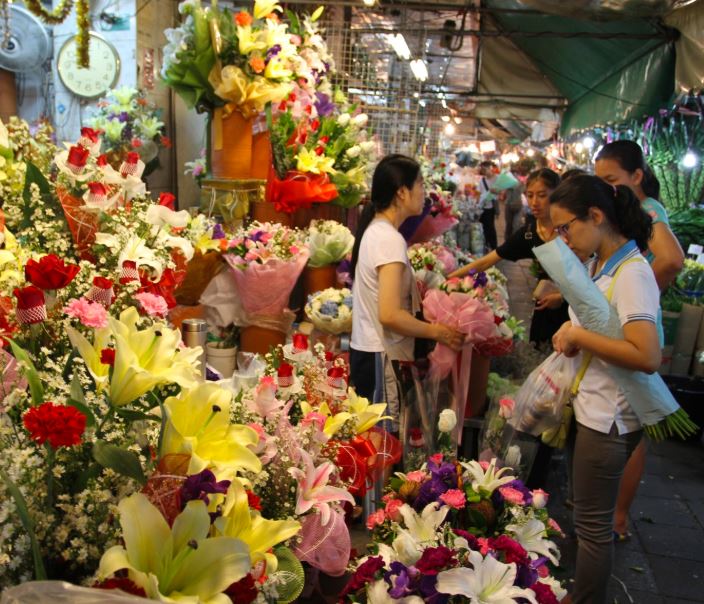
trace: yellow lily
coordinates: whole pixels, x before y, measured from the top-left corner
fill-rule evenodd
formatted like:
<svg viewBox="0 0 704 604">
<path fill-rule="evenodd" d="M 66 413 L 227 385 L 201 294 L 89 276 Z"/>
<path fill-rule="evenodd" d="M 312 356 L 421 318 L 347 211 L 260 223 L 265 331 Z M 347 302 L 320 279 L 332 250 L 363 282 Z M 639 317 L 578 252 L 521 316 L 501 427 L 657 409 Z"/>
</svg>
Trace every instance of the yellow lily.
<svg viewBox="0 0 704 604">
<path fill-rule="evenodd" d="M 321 17 L 323 13 L 325 8 L 323 4 L 314 11 L 310 18 L 311 22 L 315 22 Z"/>
<path fill-rule="evenodd" d="M 369 400 L 363 397 L 357 395 L 353 389 L 348 389 L 348 397 L 343 404 L 356 418 L 356 432 L 359 434 L 366 432 L 373 427 L 379 422 L 385 419 L 391 419 L 391 416 L 384 416 L 382 415 L 386 409 L 386 403 L 382 403 L 370 404 Z"/>
<path fill-rule="evenodd" d="M 341 429 L 345 422 L 354 417 L 351 413 L 344 411 L 333 415 L 327 403 L 325 402 L 316 410 L 306 401 L 301 401 L 301 408 L 304 414 L 304 415 L 316 411 L 327 418 L 323 430 L 324 434 L 330 438 L 338 431 Z"/>
<path fill-rule="evenodd" d="M 265 17 L 271 13 L 277 11 L 281 12 L 282 10 L 281 6 L 274 0 L 255 0 L 253 11 L 254 17 L 257 19 L 261 19 Z"/>
<path fill-rule="evenodd" d="M 216 519 L 214 526 L 218 534 L 228 537 L 236 538 L 244 542 L 249 548 L 253 566 L 265 559 L 267 575 L 275 571 L 278 563 L 276 556 L 269 551 L 276 545 L 285 541 L 296 535 L 301 530 L 301 523 L 291 520 L 272 520 L 264 519 L 258 511 L 249 508 L 248 498 L 244 488 L 238 479 L 233 479 L 224 501 L 221 505 L 222 516 Z"/>
<path fill-rule="evenodd" d="M 250 112 L 256 113 L 262 111 L 268 102 L 278 102 L 287 97 L 294 85 L 288 83 L 273 84 L 263 77 L 256 77 L 251 81 L 238 66 L 227 65 L 219 73 L 214 68 L 209 75 L 209 81 L 213 87 L 216 95 L 224 100 L 232 102 L 245 115 Z"/>
<path fill-rule="evenodd" d="M 263 51 L 266 47 L 266 42 L 262 35 L 262 31 L 252 31 L 251 25 L 247 25 L 245 26 L 237 26 L 237 35 L 239 43 L 239 50 L 241 55 L 248 55 L 255 51 Z"/>
<path fill-rule="evenodd" d="M 119 320 L 111 317 L 110 324 L 115 340 L 115 359 L 109 390 L 111 404 L 118 407 L 128 404 L 151 390 L 158 384 L 176 383 L 183 387 L 193 386 L 198 378 L 198 358 L 201 352 L 200 348 L 179 348 L 181 336 L 178 330 L 172 330 L 164 324 L 156 324 L 140 331 L 137 327 L 139 316 L 134 306 L 122 311 Z"/>
<path fill-rule="evenodd" d="M 301 172 L 307 172 L 315 174 L 328 173 L 333 174 L 337 171 L 333 168 L 334 162 L 334 158 L 323 155 L 318 156 L 313 149 L 308 149 L 304 148 L 299 152 L 298 156 L 296 169 Z"/>
<path fill-rule="evenodd" d="M 66 326 L 67 334 L 72 345 L 78 352 L 84 361 L 89 372 L 95 381 L 97 391 L 100 392 L 107 386 L 110 366 L 101 362 L 101 351 L 108 346 L 111 333 L 109 328 L 96 329 L 94 333 L 94 341 L 92 345 L 87 338 L 71 326 Z"/>
<path fill-rule="evenodd" d="M 286 68 L 284 63 L 279 57 L 275 57 L 270 60 L 265 69 L 264 76 L 271 79 L 283 79 L 290 78 L 293 72 L 289 69 Z"/>
<path fill-rule="evenodd" d="M 188 474 L 195 474 L 207 468 L 211 468 L 220 480 L 233 478 L 237 472 L 243 470 L 255 472 L 261 471 L 261 462 L 252 449 L 258 442 L 258 434 L 247 426 L 230 423 L 230 408 L 232 393 L 214 383 L 199 383 L 193 388 L 183 391 L 177 396 L 168 398 L 164 404 L 167 414 L 167 420 L 164 431 L 161 455 L 182 453 L 190 456 Z"/>
<path fill-rule="evenodd" d="M 98 577 L 103 580 L 126 568 L 130 580 L 143 589 L 149 599 L 170 602 L 186 602 L 204 604 L 230 604 L 230 599 L 223 592 L 233 583 L 244 577 L 251 569 L 251 560 L 247 546 L 238 539 L 224 536 L 208 538 L 210 527 L 210 518 L 204 502 L 199 500 L 189 502 L 170 528 L 163 516 L 142 493 L 136 493 L 120 501 L 118 506 L 125 547 L 117 544 L 104 553 L 99 564 Z"/>
</svg>

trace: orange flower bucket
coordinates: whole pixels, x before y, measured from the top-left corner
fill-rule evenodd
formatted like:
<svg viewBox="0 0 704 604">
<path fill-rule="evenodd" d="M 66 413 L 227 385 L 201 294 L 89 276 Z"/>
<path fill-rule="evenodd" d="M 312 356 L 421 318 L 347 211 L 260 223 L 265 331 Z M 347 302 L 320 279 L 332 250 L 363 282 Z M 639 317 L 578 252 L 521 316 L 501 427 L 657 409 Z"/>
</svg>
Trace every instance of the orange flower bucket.
<svg viewBox="0 0 704 604">
<path fill-rule="evenodd" d="M 210 126 L 211 130 L 211 149 L 210 153 L 211 173 L 214 178 L 235 179 L 266 179 L 271 161 L 270 137 L 262 114 L 251 118 L 245 118 L 237 109 L 225 116 L 222 108 L 216 108 L 212 117 Z"/>
<path fill-rule="evenodd" d="M 282 332 L 261 327 L 254 325 L 250 325 L 240 329 L 240 351 L 256 353 L 264 355 L 268 353 L 271 348 L 284 344 L 286 340 L 286 334 Z"/>
<path fill-rule="evenodd" d="M 308 296 L 316 292 L 329 288 L 339 288 L 337 284 L 337 276 L 336 274 L 337 264 L 318 267 L 305 266 L 302 274 L 304 293 L 304 301 L 308 300 Z"/>
</svg>

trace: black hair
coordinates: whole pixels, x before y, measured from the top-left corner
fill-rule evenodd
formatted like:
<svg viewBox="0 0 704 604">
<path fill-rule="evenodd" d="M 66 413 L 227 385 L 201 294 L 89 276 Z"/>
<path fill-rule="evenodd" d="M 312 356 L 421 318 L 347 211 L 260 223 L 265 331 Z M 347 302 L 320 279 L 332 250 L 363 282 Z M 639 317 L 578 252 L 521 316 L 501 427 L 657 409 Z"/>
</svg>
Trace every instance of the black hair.
<svg viewBox="0 0 704 604">
<path fill-rule="evenodd" d="M 607 144 L 599 151 L 594 161 L 604 160 L 616 160 L 621 168 L 627 172 L 632 174 L 639 169 L 643 171 L 643 178 L 641 184 L 643 191 L 647 196 L 657 200 L 660 194 L 660 183 L 645 160 L 642 148 L 636 142 L 628 140 L 619 140 Z"/>
<path fill-rule="evenodd" d="M 614 186 L 595 176 L 586 174 L 573 176 L 562 182 L 550 196 L 550 203 L 559 205 L 575 215 L 579 219 L 584 219 L 588 217 L 589 209 L 595 207 L 602 211 L 612 228 L 628 239 L 634 239 L 640 250 L 646 250 L 652 234 L 652 219 L 642 208 L 640 202 L 630 188 L 622 185 Z"/>
<path fill-rule="evenodd" d="M 536 180 L 542 181 L 544 185 L 550 189 L 556 189 L 560 182 L 560 178 L 558 174 L 549 168 L 542 168 L 532 171 L 528 176 L 526 182 L 526 187 Z"/>
<path fill-rule="evenodd" d="M 360 217 L 355 236 L 355 242 L 353 247 L 350 272 L 354 278 L 360 247 L 363 235 L 376 213 L 384 210 L 390 207 L 398 191 L 403 187 L 412 189 L 420 174 L 420 164 L 412 158 L 399 154 L 386 155 L 377 165 L 372 178 L 371 195 L 371 201 L 365 207 Z"/>
<path fill-rule="evenodd" d="M 566 170 L 562 173 L 560 177 L 561 181 L 564 181 L 574 176 L 588 174 L 588 172 L 582 169 L 578 168 L 574 168 Z"/>
</svg>

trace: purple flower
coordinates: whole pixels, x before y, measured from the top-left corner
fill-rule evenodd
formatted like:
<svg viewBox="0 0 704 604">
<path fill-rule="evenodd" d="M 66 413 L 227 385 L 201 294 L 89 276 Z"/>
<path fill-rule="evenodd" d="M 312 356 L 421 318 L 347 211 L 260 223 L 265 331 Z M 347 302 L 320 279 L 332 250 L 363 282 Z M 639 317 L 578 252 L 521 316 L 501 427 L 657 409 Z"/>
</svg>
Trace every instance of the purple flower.
<svg viewBox="0 0 704 604">
<path fill-rule="evenodd" d="M 329 96 L 325 94 L 320 92 L 316 92 L 316 100 L 314 104 L 320 117 L 324 117 L 330 115 L 335 110 L 336 106 L 331 100 Z"/>
<path fill-rule="evenodd" d="M 485 287 L 488 282 L 488 278 L 485 272 L 481 271 L 476 271 L 476 269 L 472 269 L 469 273 L 472 278 L 474 279 L 474 283 L 475 287 Z"/>
<path fill-rule="evenodd" d="M 334 318 L 338 316 L 338 307 L 336 303 L 332 301 L 326 301 L 321 305 L 320 310 L 320 314 Z"/>
<path fill-rule="evenodd" d="M 249 239 L 256 243 L 260 241 L 264 234 L 263 231 L 259 230 L 249 236 Z"/>
<path fill-rule="evenodd" d="M 277 56 L 281 50 L 281 47 L 278 43 L 267 50 L 265 58 L 265 63 L 269 63 L 273 57 Z"/>
<path fill-rule="evenodd" d="M 217 222 L 213 228 L 213 232 L 211 237 L 213 240 L 217 240 L 222 239 L 226 237 L 226 235 L 221 224 Z"/>
<path fill-rule="evenodd" d="M 446 594 L 442 594 L 438 593 L 436 588 L 437 582 L 437 575 L 422 575 L 418 584 L 418 591 L 425 602 L 429 602 L 431 604 L 445 604 L 449 601 L 450 596 Z"/>
<path fill-rule="evenodd" d="M 215 476 L 212 471 L 206 469 L 201 472 L 187 477 L 180 490 L 182 505 L 185 505 L 189 501 L 201 499 L 208 505 L 209 501 L 208 494 L 220 493 L 225 494 L 229 487 L 231 481 L 227 480 L 217 481 Z"/>
<path fill-rule="evenodd" d="M 408 595 L 412 592 L 410 585 L 412 579 L 412 575 L 417 574 L 414 569 L 407 567 L 400 562 L 396 561 L 391 563 L 390 570 L 384 573 L 384 579 L 391 584 L 391 588 L 388 593 L 392 598 L 399 599 Z"/>
<path fill-rule="evenodd" d="M 130 117 L 128 112 L 121 112 L 118 116 L 118 120 L 123 123 L 129 121 Z"/>
</svg>

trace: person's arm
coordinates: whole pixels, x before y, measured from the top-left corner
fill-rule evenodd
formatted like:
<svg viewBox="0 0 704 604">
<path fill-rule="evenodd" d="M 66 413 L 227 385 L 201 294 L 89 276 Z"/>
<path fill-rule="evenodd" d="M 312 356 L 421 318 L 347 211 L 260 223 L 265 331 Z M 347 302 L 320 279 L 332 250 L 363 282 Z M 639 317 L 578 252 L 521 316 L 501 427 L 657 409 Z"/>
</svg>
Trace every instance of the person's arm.
<svg viewBox="0 0 704 604">
<path fill-rule="evenodd" d="M 580 349 L 590 353 L 608 363 L 627 369 L 649 373 L 655 372 L 661 364 L 661 353 L 655 323 L 645 320 L 627 322 L 623 327 L 623 339 L 612 338 L 587 330 L 582 327 L 573 325 L 569 322 L 565 323 L 553 337 L 553 344 L 556 351 L 572 356 Z"/>
<path fill-rule="evenodd" d="M 668 287 L 675 279 L 677 275 L 682 269 L 684 265 L 684 253 L 677 239 L 668 225 L 663 222 L 656 222 L 653 226 L 653 234 L 649 242 L 649 249 L 654 254 L 654 259 L 651 265 L 658 285 L 661 291 Z"/>
<path fill-rule="evenodd" d="M 402 335 L 436 340 L 456 350 L 460 350 L 464 341 L 464 335 L 443 324 L 433 324 L 417 319 L 410 313 L 401 307 L 401 302 L 399 294 L 402 288 L 403 272 L 406 266 L 398 261 L 383 265 L 378 268 L 379 282 L 379 321 L 384 328 Z"/>
<path fill-rule="evenodd" d="M 502 259 L 495 250 L 493 250 L 484 256 L 462 267 L 457 269 L 448 275 L 448 278 L 463 277 L 468 274 L 471 270 L 484 271 L 492 267 Z"/>
</svg>

